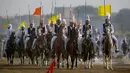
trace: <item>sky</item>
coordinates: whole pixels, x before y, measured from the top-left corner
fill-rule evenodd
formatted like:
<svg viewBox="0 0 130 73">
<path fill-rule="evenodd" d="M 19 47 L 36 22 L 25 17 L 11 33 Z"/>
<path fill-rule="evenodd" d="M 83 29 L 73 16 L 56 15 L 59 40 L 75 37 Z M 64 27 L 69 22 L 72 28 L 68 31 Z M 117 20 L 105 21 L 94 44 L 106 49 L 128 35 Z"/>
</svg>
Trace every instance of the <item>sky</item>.
<svg viewBox="0 0 130 73">
<path fill-rule="evenodd" d="M 52 4 L 52 0 L 0 0 L 0 16 L 6 16 L 8 14 L 9 16 L 13 16 L 17 14 L 24 15 L 29 13 L 29 11 L 28 4 L 30 7 L 30 11 L 32 15 L 33 13 L 35 9 L 35 8 L 40 7 L 40 2 L 42 2 L 42 3 L 44 14 L 49 14 L 51 11 Z M 130 0 L 106 0 L 106 4 L 111 4 L 112 6 L 112 12 L 118 12 L 120 9 L 125 8 L 129 8 L 130 10 Z M 56 6 L 59 7 L 63 7 L 63 5 L 64 3 L 64 6 L 68 6 L 72 5 L 72 7 L 81 5 L 85 5 L 85 0 L 56 0 Z M 98 7 L 99 5 L 103 5 L 104 1 L 105 0 L 86 0 L 87 4 L 88 5 L 95 6 L 93 7 Z M 55 0 L 53 0 L 54 2 L 54 6 L 55 4 Z M 7 9 L 7 14 L 6 12 Z"/>
</svg>

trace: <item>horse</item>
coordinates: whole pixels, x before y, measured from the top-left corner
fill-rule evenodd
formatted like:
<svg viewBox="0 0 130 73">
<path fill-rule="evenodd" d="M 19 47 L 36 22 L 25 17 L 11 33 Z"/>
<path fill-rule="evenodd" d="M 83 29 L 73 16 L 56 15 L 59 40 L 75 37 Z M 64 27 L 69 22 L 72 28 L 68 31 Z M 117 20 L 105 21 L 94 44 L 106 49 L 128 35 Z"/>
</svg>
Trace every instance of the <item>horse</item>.
<svg viewBox="0 0 130 73">
<path fill-rule="evenodd" d="M 10 36 L 9 39 L 10 40 L 7 40 L 6 50 L 4 51 L 6 51 L 7 59 L 9 66 L 11 64 L 12 65 L 13 64 L 14 54 L 16 50 L 16 39 L 15 32 L 13 31 Z"/>
<path fill-rule="evenodd" d="M 111 68 L 109 69 L 113 70 L 112 65 L 112 51 L 114 47 L 114 43 L 112 37 L 111 30 L 107 27 L 106 26 L 105 31 L 106 31 L 105 36 L 102 42 L 103 46 L 103 50 L 104 62 L 103 63 L 105 68 L 107 69 Z"/>
<path fill-rule="evenodd" d="M 17 49 L 19 57 L 21 61 L 21 64 L 24 64 L 24 60 L 25 52 L 25 47 L 23 46 L 25 46 L 24 42 L 25 38 L 25 32 L 22 32 L 22 35 L 19 42 L 18 41 Z"/>
<path fill-rule="evenodd" d="M 34 44 L 35 48 L 34 51 L 35 49 L 35 57 L 37 65 L 39 64 L 38 59 L 39 55 L 41 58 L 41 65 L 44 65 L 44 60 L 46 59 L 44 59 L 46 51 L 47 51 L 47 46 L 46 39 L 45 35 L 40 35 L 37 39 L 35 45 Z"/>
<path fill-rule="evenodd" d="M 62 55 L 63 62 L 65 59 L 65 54 L 66 56 L 65 52 L 66 53 L 63 40 L 62 37 L 63 31 L 62 33 L 63 27 L 61 24 L 59 28 L 59 32 L 58 37 L 54 40 L 53 49 L 52 47 L 53 52 L 52 50 L 53 56 L 53 58 L 57 57 L 57 68 L 60 68 L 60 58 Z M 62 63 L 62 67 L 65 67 L 63 65 Z"/>
<path fill-rule="evenodd" d="M 92 64 L 93 60 L 93 59 L 95 55 L 94 47 L 94 43 L 92 42 L 90 34 L 87 34 L 87 36 L 82 42 L 82 57 L 85 65 L 86 66 L 84 67 L 89 69 L 93 67 L 93 62 Z"/>
<path fill-rule="evenodd" d="M 30 65 L 30 60 L 33 65 L 34 63 L 35 51 L 36 50 L 32 49 L 33 41 L 34 43 L 35 35 L 33 34 L 29 36 L 26 36 L 31 38 L 27 41 L 27 44 L 26 51 L 28 58 L 29 56 L 29 63 Z"/>
<path fill-rule="evenodd" d="M 70 55 L 71 58 L 71 60 L 72 66 L 71 64 L 71 69 L 74 69 L 74 61 L 75 63 L 75 67 L 77 67 L 77 63 L 78 51 L 78 40 L 77 35 L 78 37 L 78 31 L 76 31 L 76 30 L 73 26 L 72 31 L 72 33 L 76 35 L 72 35 L 75 36 L 73 38 L 71 37 L 68 41 L 66 46 L 67 54 L 67 70 L 69 67 L 68 59 Z M 75 61 L 76 59 L 76 63 Z"/>
<path fill-rule="evenodd" d="M 48 64 L 49 58 L 50 58 L 52 54 L 51 47 L 51 40 L 53 36 L 52 37 L 52 32 L 48 32 L 48 34 L 46 36 L 47 46 L 47 50 L 46 48 L 44 55 L 45 53 L 45 60 L 47 66 Z"/>
</svg>

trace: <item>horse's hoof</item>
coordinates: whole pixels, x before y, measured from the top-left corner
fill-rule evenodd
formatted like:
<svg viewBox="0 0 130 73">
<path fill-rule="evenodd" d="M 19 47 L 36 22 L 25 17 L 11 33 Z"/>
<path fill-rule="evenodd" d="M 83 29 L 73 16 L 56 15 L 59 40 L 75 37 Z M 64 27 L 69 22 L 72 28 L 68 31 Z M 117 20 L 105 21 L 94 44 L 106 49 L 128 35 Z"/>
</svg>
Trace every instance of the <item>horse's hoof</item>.
<svg viewBox="0 0 130 73">
<path fill-rule="evenodd" d="M 71 70 L 74 70 L 76 68 L 72 67 Z"/>
<path fill-rule="evenodd" d="M 114 70 L 112 69 L 114 68 L 110 67 L 111 70 Z"/>
<path fill-rule="evenodd" d="M 109 67 L 106 67 L 107 70 L 109 70 Z"/>
</svg>

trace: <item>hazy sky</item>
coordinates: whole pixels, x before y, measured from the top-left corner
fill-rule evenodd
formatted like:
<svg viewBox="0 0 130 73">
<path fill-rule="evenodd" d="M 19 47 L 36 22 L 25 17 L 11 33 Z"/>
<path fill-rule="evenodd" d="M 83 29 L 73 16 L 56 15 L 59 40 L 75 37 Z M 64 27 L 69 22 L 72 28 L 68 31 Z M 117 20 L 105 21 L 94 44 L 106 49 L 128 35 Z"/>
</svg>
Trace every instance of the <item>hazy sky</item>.
<svg viewBox="0 0 130 73">
<path fill-rule="evenodd" d="M 40 6 L 40 2 L 42 1 L 42 3 L 44 7 L 44 13 L 47 14 L 51 12 L 52 2 L 52 0 L 4 0 L 0 0 L 0 16 L 6 16 L 6 10 L 8 10 L 8 15 L 12 15 L 11 16 L 19 13 L 19 8 L 21 13 L 21 15 L 28 14 L 28 5 L 30 5 L 30 9 L 32 15 L 33 13 L 35 9 L 35 8 Z M 130 8 L 130 0 L 106 0 L 106 4 L 111 4 L 112 6 L 112 12 L 118 12 L 120 9 L 125 8 Z M 60 7 L 58 6 L 63 6 L 63 4 L 66 6 L 70 6 L 71 3 L 72 6 L 85 5 L 85 0 L 57 0 L 56 1 L 56 6 Z M 91 5 L 95 7 L 98 7 L 99 5 L 103 5 L 103 1 L 105 0 L 86 0 L 87 1 L 87 5 Z M 53 0 L 54 1 L 56 0 Z"/>
</svg>

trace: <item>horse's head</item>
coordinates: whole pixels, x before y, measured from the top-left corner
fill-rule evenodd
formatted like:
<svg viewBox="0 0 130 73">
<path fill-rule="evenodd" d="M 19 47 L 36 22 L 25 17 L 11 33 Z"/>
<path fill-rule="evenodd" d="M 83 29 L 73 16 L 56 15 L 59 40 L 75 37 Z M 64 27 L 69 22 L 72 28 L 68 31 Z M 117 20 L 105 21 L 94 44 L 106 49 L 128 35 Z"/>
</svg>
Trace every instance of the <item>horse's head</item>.
<svg viewBox="0 0 130 73">
<path fill-rule="evenodd" d="M 108 27 L 106 27 L 105 30 L 106 31 L 105 38 L 107 41 L 106 43 L 110 43 L 113 44 L 112 36 L 111 31 L 112 30 Z"/>
<path fill-rule="evenodd" d="M 8 41 L 14 43 L 15 43 L 16 37 L 15 32 L 13 31 L 10 36 Z"/>
</svg>

